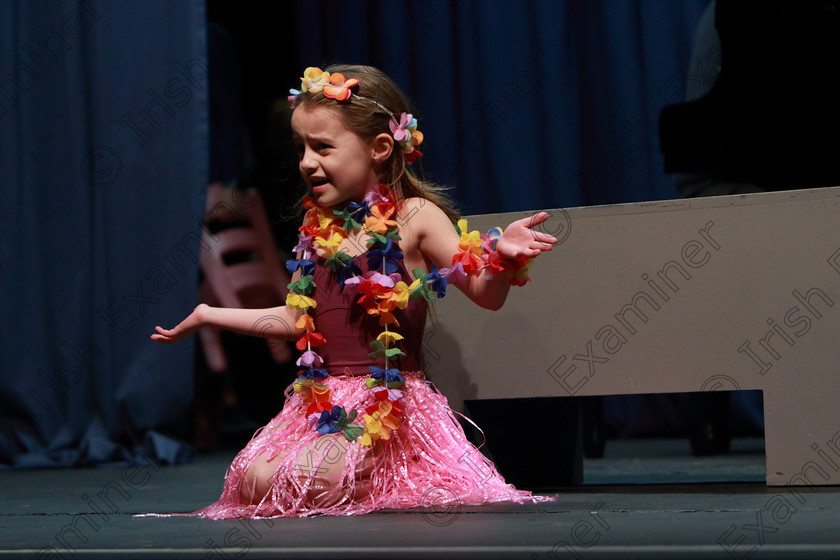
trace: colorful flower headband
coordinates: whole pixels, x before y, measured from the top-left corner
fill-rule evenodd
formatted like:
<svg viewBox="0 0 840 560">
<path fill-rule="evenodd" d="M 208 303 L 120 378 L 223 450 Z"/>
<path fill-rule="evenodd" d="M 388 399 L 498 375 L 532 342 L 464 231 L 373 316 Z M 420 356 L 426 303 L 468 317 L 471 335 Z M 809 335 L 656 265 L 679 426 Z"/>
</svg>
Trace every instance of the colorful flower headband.
<svg viewBox="0 0 840 560">
<path fill-rule="evenodd" d="M 322 92 L 325 97 L 341 102 L 349 100 L 353 94 L 350 88 L 359 84 L 359 80 L 355 78 L 348 79 L 340 72 L 331 73 L 323 71 L 317 67 L 307 67 L 301 79 L 301 90 L 291 89 L 288 99 L 294 109 L 298 95 L 306 92 L 315 93 Z M 417 120 L 409 113 L 402 113 L 398 121 L 393 112 L 376 100 L 356 94 L 356 99 L 374 104 L 390 116 L 389 127 L 394 140 L 398 143 L 407 163 L 411 163 L 423 155 L 416 147 L 423 143 L 423 134 L 417 128 Z"/>
</svg>

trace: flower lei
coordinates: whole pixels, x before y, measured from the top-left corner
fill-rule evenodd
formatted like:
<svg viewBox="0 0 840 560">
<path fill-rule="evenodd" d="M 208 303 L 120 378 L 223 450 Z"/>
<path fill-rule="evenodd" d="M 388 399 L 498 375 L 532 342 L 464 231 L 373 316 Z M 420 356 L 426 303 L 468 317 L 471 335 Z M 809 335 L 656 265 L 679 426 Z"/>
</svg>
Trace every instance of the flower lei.
<svg viewBox="0 0 840 560">
<path fill-rule="evenodd" d="M 523 286 L 530 281 L 528 273 L 532 259 L 525 257 L 514 259 L 501 257 L 495 247 L 504 232 L 503 228 L 493 227 L 485 234 L 481 234 L 477 231 L 468 232 L 466 219 L 459 219 L 456 228 L 460 235 L 459 250 L 452 258 L 452 269 L 445 269 L 447 278 L 454 276 L 463 280 L 469 275 L 478 274 L 485 270 L 487 278 L 497 273 L 504 272 L 510 285 Z"/>
<path fill-rule="evenodd" d="M 314 199 L 306 197 L 304 205 L 307 210 L 295 250 L 301 258 L 287 260 L 289 273 L 301 271 L 300 279 L 289 284 L 286 304 L 303 312 L 295 326 L 304 332 L 295 345 L 302 353 L 296 364 L 305 368 L 299 371 L 294 390 L 305 402 L 308 425 L 321 435 L 342 432 L 346 439 L 369 447 L 381 440 L 388 440 L 401 423 L 405 380 L 397 368 L 389 367 L 391 359 L 405 355 L 396 345 L 405 338 L 389 327 L 400 326 L 393 312 L 407 307 L 410 301 L 427 300 L 444 297 L 449 278 L 486 271 L 491 274 L 506 270 L 511 283 L 521 285 L 528 281 L 526 259 L 517 260 L 513 266 L 495 253 L 495 244 L 502 232 L 498 227 L 481 236 L 477 231 L 467 233 L 467 220 L 459 220 L 458 227 L 461 232 L 459 251 L 452 259 L 453 267 L 439 270 L 432 263 L 432 272 L 426 273 L 421 267 L 411 271 L 416 279 L 409 285 L 401 277 L 398 262 L 404 257 L 394 242 L 399 241 L 396 204 L 382 193 L 380 186 L 374 186 L 362 203 L 350 203 L 343 210 L 320 207 Z M 315 266 L 314 253 L 324 259 L 323 266 L 329 268 L 345 293 L 353 293 L 368 315 L 377 317 L 383 330 L 370 344 L 370 356 L 384 358 L 384 368 L 369 366 L 370 376 L 366 381 L 373 402 L 363 410 L 364 426 L 357 423 L 359 411 L 332 404 L 330 389 L 321 382 L 330 374 L 322 366 L 325 360 L 314 350 L 327 342 L 324 336 L 317 332 L 309 310 L 317 306 L 313 276 Z M 369 271 L 363 275 L 355 259 L 339 249 L 343 239 L 361 228 L 370 236 L 367 258 Z"/>
<path fill-rule="evenodd" d="M 290 89 L 289 101 L 294 109 L 298 95 L 305 92 L 317 93 L 322 92 L 324 96 L 340 102 L 347 101 L 353 96 L 351 88 L 359 84 L 359 80 L 355 78 L 348 79 L 340 72 L 331 73 L 323 71 L 317 67 L 307 67 L 301 79 L 301 90 Z M 408 163 L 412 163 L 424 155 L 416 147 L 422 144 L 424 136 L 417 128 L 417 120 L 411 113 L 402 113 L 398 121 L 393 112 L 376 100 L 357 95 L 357 99 L 373 103 L 390 116 L 389 127 L 392 135 Z"/>
<path fill-rule="evenodd" d="M 301 269 L 301 278 L 290 284 L 286 304 L 303 312 L 295 326 L 305 332 L 295 345 L 303 353 L 296 364 L 308 368 L 299 372 L 293 391 L 301 395 L 307 407 L 308 423 L 321 434 L 342 432 L 347 439 L 371 447 L 376 441 L 390 439 L 390 434 L 400 426 L 403 411 L 401 402 L 405 380 L 397 368 L 389 367 L 391 359 L 405 354 L 395 345 L 404 338 L 388 327 L 400 326 L 393 312 L 407 307 L 410 300 L 435 299 L 430 284 L 441 298 L 445 293 L 446 280 L 435 270 L 428 275 L 420 268 L 412 272 L 419 278 L 409 286 L 400 278 L 398 261 L 404 257 L 394 243 L 400 240 L 397 222 L 393 219 L 397 206 L 377 188 L 372 189 L 362 203 L 350 203 L 344 210 L 323 208 L 313 198 L 307 198 L 304 204 L 307 211 L 295 250 L 302 258 L 288 260 L 287 269 L 292 273 Z M 313 350 L 327 342 L 316 330 L 309 309 L 316 308 L 313 253 L 324 259 L 323 267 L 330 269 L 345 293 L 357 293 L 357 302 L 369 315 L 378 317 L 383 330 L 370 344 L 372 351 L 370 357 L 384 357 L 384 368 L 370 366 L 370 376 L 366 382 L 374 403 L 364 409 L 364 427 L 354 423 L 359 413 L 354 409 L 349 411 L 332 403 L 330 389 L 320 382 L 329 374 L 322 367 L 324 359 Z M 367 254 L 369 272 L 363 275 L 355 259 L 339 249 L 343 239 L 361 228 L 370 236 L 371 246 Z"/>
</svg>

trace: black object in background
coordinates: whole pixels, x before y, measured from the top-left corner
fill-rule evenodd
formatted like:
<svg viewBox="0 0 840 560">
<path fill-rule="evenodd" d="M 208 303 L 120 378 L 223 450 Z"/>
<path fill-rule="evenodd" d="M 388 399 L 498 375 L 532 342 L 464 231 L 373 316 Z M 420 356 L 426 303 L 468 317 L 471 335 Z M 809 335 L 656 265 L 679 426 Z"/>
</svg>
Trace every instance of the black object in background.
<svg viewBox="0 0 840 560">
<path fill-rule="evenodd" d="M 840 0 L 807 1 L 717 0 L 714 22 L 720 41 L 720 72 L 710 91 L 699 99 L 663 107 L 660 116 L 660 141 L 666 173 L 708 174 L 716 181 L 749 183 L 766 190 L 824 187 L 838 184 L 840 175 L 835 156 L 840 148 L 840 88 L 834 74 L 840 60 Z"/>
<path fill-rule="evenodd" d="M 583 483 L 583 454 L 581 432 L 581 413 L 580 398 L 569 397 L 564 399 L 546 398 L 499 399 L 464 401 L 472 420 L 484 431 L 487 447 L 497 468 L 506 481 L 521 489 L 536 490 L 550 489 Z"/>
</svg>

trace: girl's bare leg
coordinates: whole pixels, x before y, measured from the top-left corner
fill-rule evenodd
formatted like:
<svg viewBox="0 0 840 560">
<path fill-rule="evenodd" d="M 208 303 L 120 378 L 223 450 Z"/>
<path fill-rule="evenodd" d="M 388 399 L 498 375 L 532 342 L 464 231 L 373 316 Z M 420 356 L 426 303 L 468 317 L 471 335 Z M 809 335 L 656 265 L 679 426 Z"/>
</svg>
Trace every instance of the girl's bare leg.
<svg viewBox="0 0 840 560">
<path fill-rule="evenodd" d="M 303 448 L 297 457 L 293 471 L 298 486 L 302 488 L 308 481 L 307 494 L 307 502 L 317 507 L 326 507 L 337 504 L 346 498 L 350 489 L 343 480 L 343 472 L 345 464 L 348 442 L 341 433 L 323 435 Z M 282 454 L 267 461 L 267 451 L 257 457 L 254 463 L 247 471 L 240 487 L 240 501 L 244 504 L 258 504 L 269 494 L 274 484 L 288 484 L 292 483 L 288 478 L 278 475 L 277 470 L 286 455 Z M 359 499 L 366 493 L 368 480 L 373 462 L 369 452 L 360 461 L 354 476 L 356 490 L 350 498 Z"/>
</svg>

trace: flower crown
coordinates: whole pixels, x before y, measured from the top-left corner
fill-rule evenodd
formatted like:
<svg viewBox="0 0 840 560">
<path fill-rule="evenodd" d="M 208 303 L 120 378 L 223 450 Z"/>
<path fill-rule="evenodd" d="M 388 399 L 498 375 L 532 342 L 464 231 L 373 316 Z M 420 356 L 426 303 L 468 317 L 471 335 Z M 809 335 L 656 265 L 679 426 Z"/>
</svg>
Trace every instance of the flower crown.
<svg viewBox="0 0 840 560">
<path fill-rule="evenodd" d="M 336 72 L 332 73 L 324 71 L 317 67 L 307 67 L 301 79 L 301 90 L 290 89 L 289 100 L 293 109 L 299 95 L 306 92 L 315 93 L 322 93 L 326 97 L 341 102 L 348 101 L 353 95 L 351 88 L 359 84 L 359 80 L 355 78 L 348 79 L 341 73 Z M 423 134 L 417 128 L 417 120 L 411 113 L 402 113 L 398 121 L 393 112 L 376 100 L 355 94 L 356 99 L 374 104 L 390 116 L 389 126 L 392 136 L 409 164 L 424 155 L 416 147 L 423 143 Z"/>
</svg>

